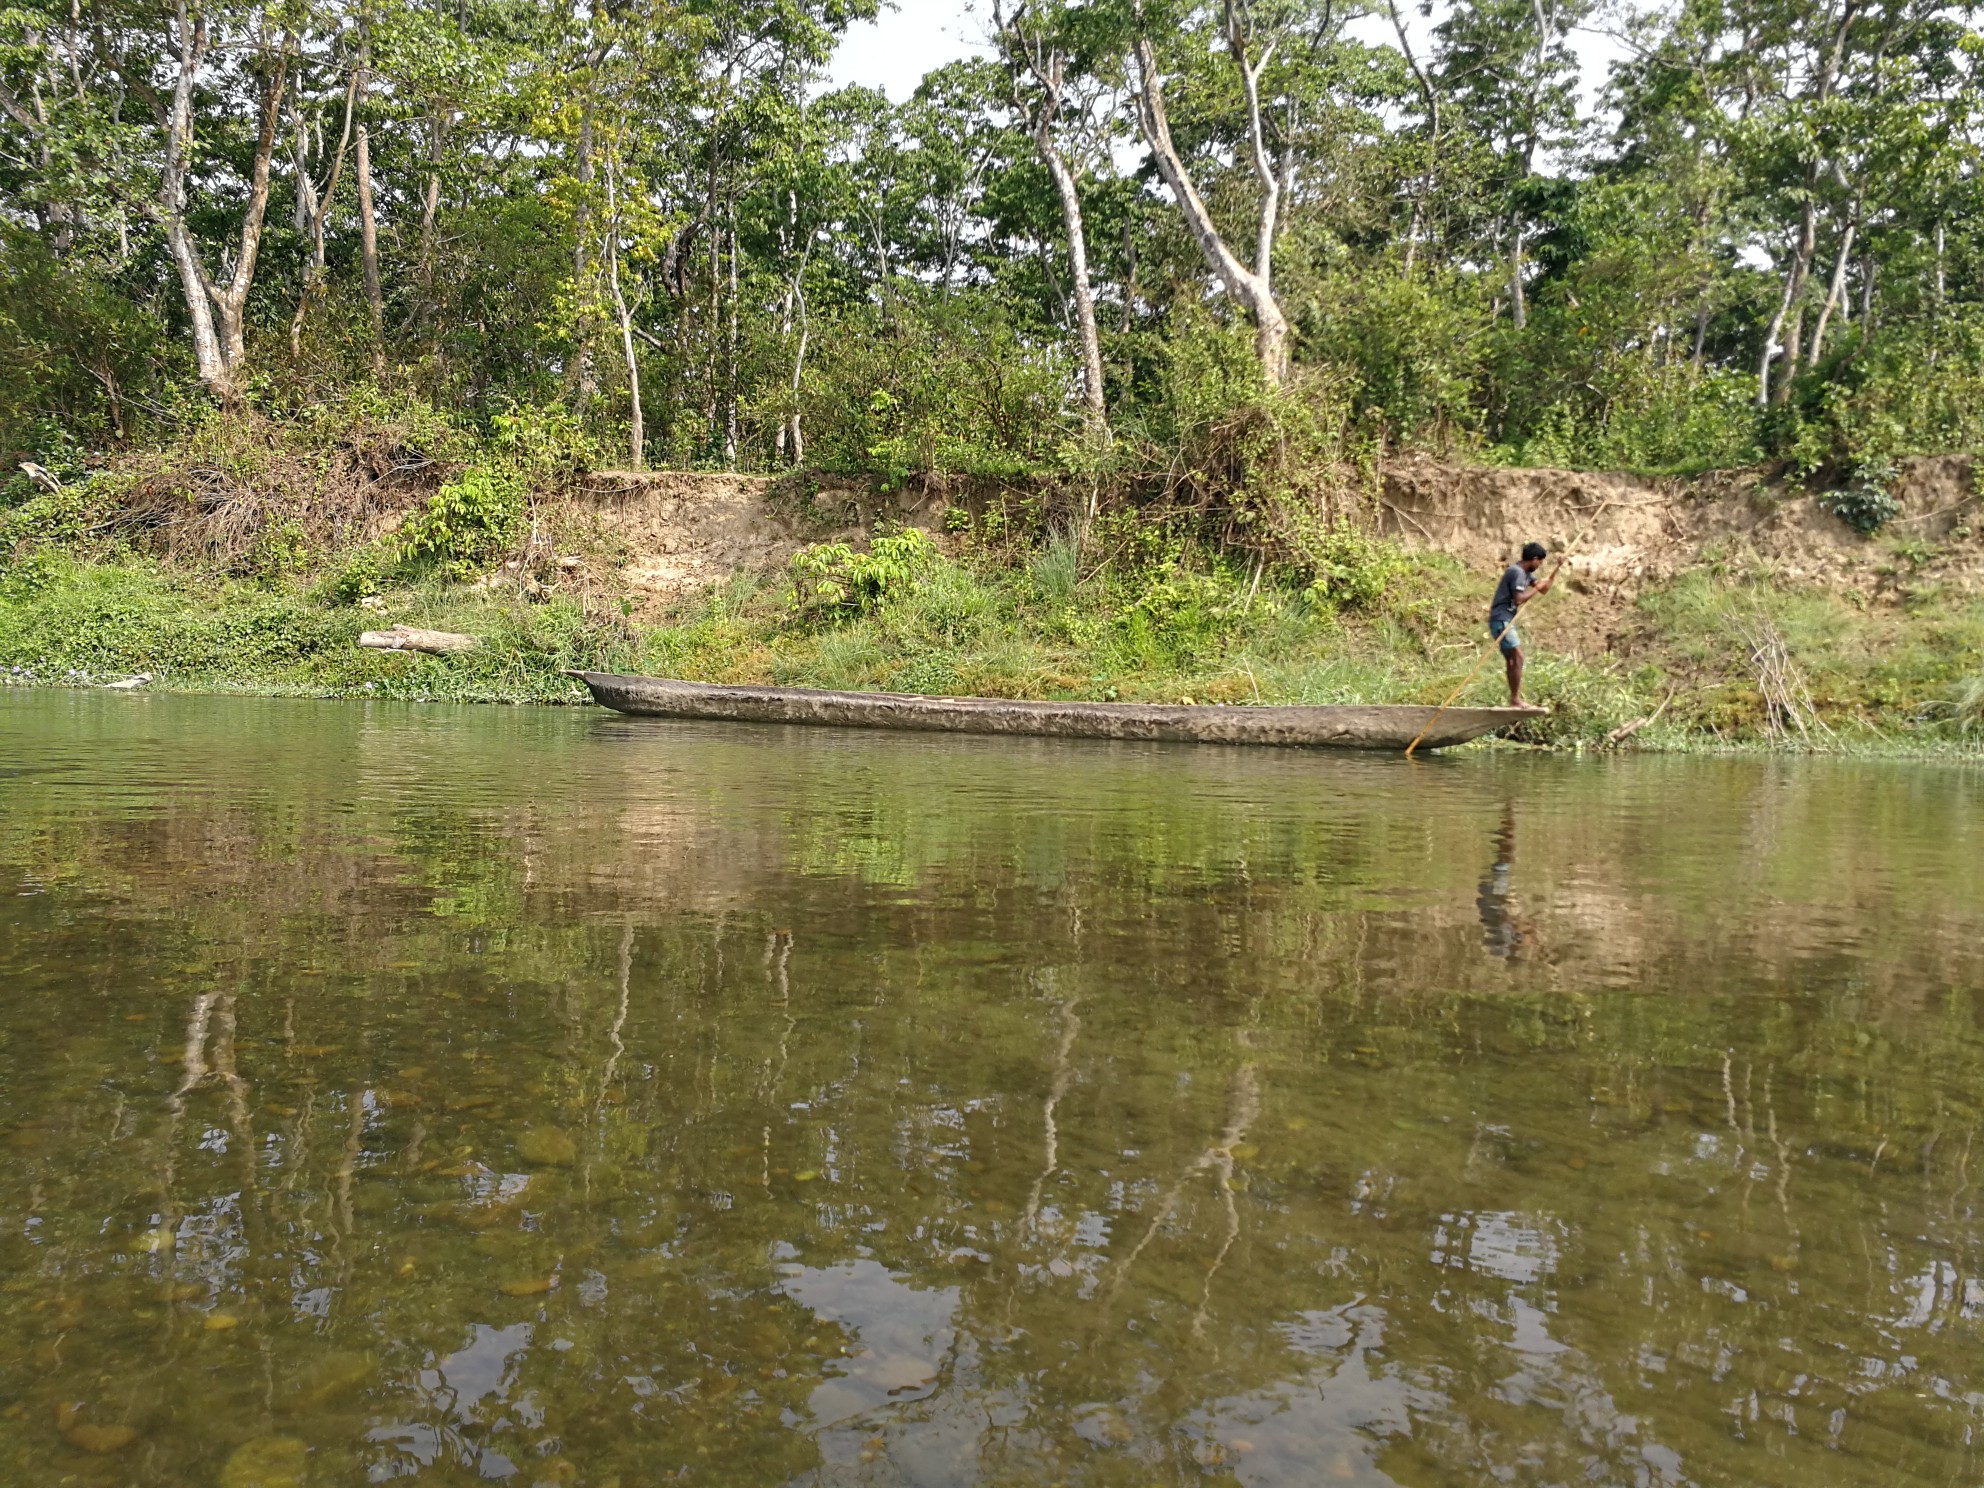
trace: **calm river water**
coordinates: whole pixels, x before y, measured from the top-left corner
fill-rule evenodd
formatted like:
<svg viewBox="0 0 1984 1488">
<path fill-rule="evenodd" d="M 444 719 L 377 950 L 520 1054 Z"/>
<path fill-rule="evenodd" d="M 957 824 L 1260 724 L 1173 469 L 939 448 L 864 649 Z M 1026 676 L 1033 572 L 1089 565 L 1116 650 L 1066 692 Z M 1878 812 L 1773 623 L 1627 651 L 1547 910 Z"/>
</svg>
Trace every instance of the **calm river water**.
<svg viewBox="0 0 1984 1488">
<path fill-rule="evenodd" d="M 646 1484 L 1977 1484 L 1984 1459 L 1984 774 L 1959 767 L 1768 760 L 1363 757 L 676 725 L 600 713 L 0 692 L 0 1482 L 43 1485 Z"/>
</svg>

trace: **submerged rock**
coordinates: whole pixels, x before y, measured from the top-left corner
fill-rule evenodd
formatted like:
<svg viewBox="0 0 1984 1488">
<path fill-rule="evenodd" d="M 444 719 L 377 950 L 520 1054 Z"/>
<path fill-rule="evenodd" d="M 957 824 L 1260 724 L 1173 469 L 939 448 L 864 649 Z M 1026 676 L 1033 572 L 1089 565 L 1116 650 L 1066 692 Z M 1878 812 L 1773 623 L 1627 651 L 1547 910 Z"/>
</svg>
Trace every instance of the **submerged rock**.
<svg viewBox="0 0 1984 1488">
<path fill-rule="evenodd" d="M 65 1435 L 72 1444 L 84 1451 L 96 1454 L 109 1454 L 122 1450 L 136 1440 L 140 1434 L 136 1428 L 128 1425 L 78 1424 L 68 1428 Z"/>
<path fill-rule="evenodd" d="M 302 1367 L 292 1376 L 288 1392 L 277 1396 L 275 1407 L 281 1413 L 298 1414 L 318 1409 L 337 1397 L 369 1381 L 375 1370 L 374 1361 L 369 1355 L 353 1351 L 336 1350 L 319 1356 Z"/>
<path fill-rule="evenodd" d="M 302 1488 L 307 1468 L 308 1448 L 305 1442 L 295 1437 L 269 1436 L 252 1440 L 235 1449 L 223 1467 L 220 1479 L 221 1488 Z"/>
<path fill-rule="evenodd" d="M 526 1162 L 539 1166 L 572 1166 L 577 1160 L 578 1153 L 576 1143 L 570 1134 L 558 1128 L 536 1127 L 527 1129 L 518 1140 L 518 1152 Z"/>
</svg>

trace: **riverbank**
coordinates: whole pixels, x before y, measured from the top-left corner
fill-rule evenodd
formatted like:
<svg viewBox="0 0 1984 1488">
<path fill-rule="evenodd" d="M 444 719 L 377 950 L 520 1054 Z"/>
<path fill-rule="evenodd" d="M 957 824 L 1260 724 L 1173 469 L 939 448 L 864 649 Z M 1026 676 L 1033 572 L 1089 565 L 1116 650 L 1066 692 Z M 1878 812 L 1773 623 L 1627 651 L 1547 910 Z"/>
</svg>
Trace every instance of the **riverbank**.
<svg viewBox="0 0 1984 1488">
<path fill-rule="evenodd" d="M 1505 527 L 1571 547 L 1567 581 L 1525 613 L 1530 696 L 1554 710 L 1518 740 L 1546 746 L 1679 748 L 1766 744 L 1882 752 L 1968 750 L 1984 744 L 1984 612 L 1977 536 L 1938 489 L 1917 502 L 1935 521 L 1834 542 L 1832 517 L 1753 492 L 1717 497 L 1562 473 L 1404 469 L 1385 483 L 1377 534 L 1343 524 L 1327 530 L 1306 573 L 1104 512 L 1081 542 L 1009 500 L 929 490 L 893 495 L 686 475 L 602 478 L 535 505 L 516 538 L 438 561 L 404 561 L 408 532 L 435 504 L 419 494 L 338 548 L 298 540 L 283 561 L 245 573 L 165 553 L 128 534 L 106 543 L 79 520 L 67 531 L 24 533 L 17 506 L 0 585 L 0 675 L 17 684 L 94 685 L 143 673 L 152 689 L 527 703 L 582 702 L 568 669 L 629 671 L 705 680 L 956 695 L 1212 702 L 1441 702 L 1466 680 L 1462 702 L 1495 703 L 1506 694 L 1479 620 Z M 360 632 L 397 623 L 476 636 L 474 650 L 446 658 L 360 649 Z M 1623 529 L 1628 522 L 1667 536 L 1651 543 Z"/>
</svg>

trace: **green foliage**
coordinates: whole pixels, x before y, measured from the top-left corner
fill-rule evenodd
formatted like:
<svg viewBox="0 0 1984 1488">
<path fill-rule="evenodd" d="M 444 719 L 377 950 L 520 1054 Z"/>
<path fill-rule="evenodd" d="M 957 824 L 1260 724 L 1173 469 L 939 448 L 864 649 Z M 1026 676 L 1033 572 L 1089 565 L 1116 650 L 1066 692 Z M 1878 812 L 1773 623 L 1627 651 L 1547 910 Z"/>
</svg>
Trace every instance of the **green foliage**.
<svg viewBox="0 0 1984 1488">
<path fill-rule="evenodd" d="M 63 582 L 70 572 L 70 561 L 53 552 L 42 550 L 19 551 L 10 559 L 0 550 L 0 598 L 15 600 L 30 600 Z"/>
<path fill-rule="evenodd" d="M 345 554 L 321 587 L 324 598 L 332 604 L 354 604 L 361 598 L 378 595 L 386 587 L 389 575 L 397 565 L 398 555 L 391 547 L 380 544 L 370 544 Z"/>
<path fill-rule="evenodd" d="M 292 518 L 283 518 L 265 525 L 255 538 L 247 567 L 249 573 L 266 581 L 274 581 L 306 573 L 313 558 L 308 535 L 300 523 Z"/>
<path fill-rule="evenodd" d="M 1064 410 L 1068 368 L 1058 350 L 1022 339 L 1006 321 L 996 301 L 962 296 L 946 306 L 907 292 L 880 310 L 850 309 L 828 331 L 834 351 L 811 362 L 800 391 L 799 408 L 809 438 L 809 460 L 826 470 L 875 473 L 889 486 L 919 475 L 1015 476 L 1049 466 L 1067 423 Z"/>
<path fill-rule="evenodd" d="M 1309 510 L 1290 505 L 1278 513 L 1287 543 L 1299 568 L 1308 577 L 1307 596 L 1312 604 L 1343 610 L 1374 610 L 1389 594 L 1395 582 L 1411 572 L 1413 563 L 1398 545 L 1373 533 L 1367 525 L 1345 516 L 1321 517 Z"/>
<path fill-rule="evenodd" d="M 596 438 L 570 409 L 558 404 L 524 404 L 492 416 L 493 443 L 519 482 L 534 489 L 564 484 L 600 463 L 601 451 Z"/>
<path fill-rule="evenodd" d="M 1121 641 L 1132 665 L 1189 665 L 1201 658 L 1225 631 L 1237 604 L 1230 579 L 1166 563 L 1149 576 L 1118 616 Z"/>
<path fill-rule="evenodd" d="M 401 527 L 398 551 L 404 560 L 437 562 L 459 574 L 505 549 L 518 538 L 526 514 L 526 487 L 512 471 L 473 466 L 439 488 Z"/>
<path fill-rule="evenodd" d="M 1871 535 L 1901 513 L 1901 502 L 1894 492 L 1900 473 L 1893 461 L 1875 455 L 1860 461 L 1850 482 L 1841 489 L 1820 495 L 1818 505 L 1864 535 Z"/>
<path fill-rule="evenodd" d="M 0 453 L 26 452 L 67 479 L 79 469 L 66 455 L 106 439 L 137 433 L 134 423 L 181 359 L 160 317 L 109 276 L 93 272 L 89 261 L 61 257 L 11 210 L 0 214 Z M 0 186 L 0 198 L 12 207 L 18 198 Z"/>
<path fill-rule="evenodd" d="M 47 547 L 73 547 L 81 544 L 92 528 L 92 487 L 83 482 L 51 492 L 37 489 L 36 493 L 10 510 L 0 511 L 0 555 L 11 549 L 24 550 Z"/>
<path fill-rule="evenodd" d="M 208 677 L 272 675 L 327 647 L 352 644 L 356 636 L 345 623 L 290 596 L 231 591 L 223 604 L 211 604 L 153 569 L 51 564 L 25 595 L 8 586 L 9 604 L 0 618 L 0 666 L 23 666 L 43 676 L 74 670 L 93 675 L 139 671 Z"/>
<path fill-rule="evenodd" d="M 1478 313 L 1468 286 L 1457 276 L 1443 275 L 1441 281 L 1400 276 L 1394 264 L 1382 261 L 1350 270 L 1296 306 L 1310 355 L 1347 370 L 1354 382 L 1354 409 L 1360 424 L 1399 439 L 1443 444 L 1470 436 L 1480 420 L 1477 398 L 1483 373 Z"/>
<path fill-rule="evenodd" d="M 794 586 L 792 613 L 811 622 L 830 622 L 838 618 L 872 612 L 915 591 L 927 581 L 939 559 L 934 543 L 920 529 L 908 528 L 892 533 L 877 533 L 864 555 L 842 542 L 811 545 L 794 554 L 789 564 Z"/>
</svg>

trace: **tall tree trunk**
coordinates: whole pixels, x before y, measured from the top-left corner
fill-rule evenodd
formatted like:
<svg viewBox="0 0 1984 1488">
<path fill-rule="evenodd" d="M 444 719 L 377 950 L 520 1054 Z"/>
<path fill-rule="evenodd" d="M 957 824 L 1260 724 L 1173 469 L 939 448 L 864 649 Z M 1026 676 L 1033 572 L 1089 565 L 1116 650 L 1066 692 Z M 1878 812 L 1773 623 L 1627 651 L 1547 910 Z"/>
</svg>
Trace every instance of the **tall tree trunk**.
<svg viewBox="0 0 1984 1488">
<path fill-rule="evenodd" d="M 1780 302 L 1766 330 L 1760 355 L 1756 405 L 1759 409 L 1786 404 L 1799 366 L 1802 299 L 1816 245 L 1818 210 L 1818 186 L 1825 164 L 1817 156 L 1807 162 L 1803 175 L 1803 199 L 1799 229 Z M 1845 0 L 1809 92 L 1817 104 L 1825 104 L 1836 80 L 1847 37 L 1862 0 Z M 1784 357 L 1784 374 L 1773 381 L 1771 367 L 1781 351 Z"/>
<path fill-rule="evenodd" d="M 1080 339 L 1085 423 L 1092 432 L 1108 433 L 1100 343 L 1085 238 L 1084 216 L 1077 181 L 1056 141 L 1054 128 L 1065 94 L 1066 54 L 1036 29 L 1029 30 L 1020 15 L 1008 21 L 999 0 L 994 1 L 994 20 L 1011 62 L 1012 97 L 1015 108 L 1028 120 L 1037 153 L 1053 181 L 1060 204 L 1070 268 L 1073 309 Z M 1035 92 L 1021 86 L 1020 62 L 1032 76 Z"/>
<path fill-rule="evenodd" d="M 1119 327 L 1122 334 L 1127 335 L 1132 328 L 1134 308 L 1137 292 L 1137 280 L 1139 261 L 1137 250 L 1134 213 L 1126 215 L 1123 230 L 1123 246 L 1126 265 Z"/>
<path fill-rule="evenodd" d="M 1523 226 L 1512 214 L 1511 221 L 1512 234 L 1509 261 L 1509 291 L 1513 326 L 1518 330 L 1525 329 L 1527 317 L 1526 298 L 1523 277 L 1525 234 Z"/>
<path fill-rule="evenodd" d="M 1807 370 L 1815 368 L 1823 355 L 1825 339 L 1829 324 L 1842 299 L 1858 227 L 1859 206 L 1856 201 L 1854 211 L 1842 231 L 1840 249 L 1822 308 L 1816 324 L 1805 360 Z"/>
<path fill-rule="evenodd" d="M 637 471 L 644 469 L 645 428 L 638 360 L 636 352 L 632 317 L 622 288 L 619 270 L 619 249 L 620 227 L 617 192 L 617 152 L 609 151 L 607 163 L 608 213 L 607 259 L 609 285 L 618 318 L 630 395 L 630 467 Z"/>
<path fill-rule="evenodd" d="M 727 205 L 728 227 L 728 312 L 726 332 L 726 369 L 724 454 L 726 468 L 736 468 L 740 445 L 739 404 L 740 353 L 739 244 L 736 198 L 733 194 Z"/>
<path fill-rule="evenodd" d="M 810 331 L 804 280 L 819 233 L 810 230 L 787 288 L 782 307 L 781 341 L 790 338 L 796 328 L 797 340 L 792 363 L 787 408 L 781 413 L 775 436 L 775 453 L 778 463 L 803 464 L 805 445 L 799 406 L 799 397 Z M 789 232 L 796 233 L 798 226 L 796 192 L 787 188 L 787 219 Z M 790 252 L 791 240 L 788 236 L 784 244 Z"/>
<path fill-rule="evenodd" d="M 317 211 L 317 195 L 309 164 L 310 154 L 309 150 L 310 132 L 303 116 L 292 108 L 292 171 L 295 183 L 292 213 L 292 229 L 298 236 L 306 238 Z"/>
<path fill-rule="evenodd" d="M 193 97 L 210 42 L 205 14 L 195 20 L 189 15 L 186 0 L 175 0 L 179 63 L 172 100 L 167 111 L 167 143 L 157 207 L 186 302 L 199 377 L 212 394 L 231 404 L 240 398 L 240 372 L 245 364 L 245 306 L 253 282 L 268 205 L 271 168 L 294 33 L 283 33 L 273 66 L 265 74 L 259 131 L 250 170 L 248 193 L 231 275 L 224 285 L 215 283 L 206 271 L 186 219 L 186 184 L 193 133 Z"/>
<path fill-rule="evenodd" d="M 1244 265 L 1222 238 L 1171 137 L 1155 53 L 1148 39 L 1140 36 L 1133 45 L 1134 97 L 1139 126 L 1207 264 L 1225 288 L 1254 319 L 1256 352 L 1264 382 L 1271 387 L 1278 386 L 1285 374 L 1289 325 L 1273 294 L 1269 279 Z"/>
<path fill-rule="evenodd" d="M 362 123 L 357 127 L 354 162 L 360 217 L 360 232 L 364 282 L 373 341 L 372 362 L 375 373 L 384 373 L 385 363 L 383 301 L 377 245 L 376 215 L 373 191 L 368 128 Z"/>
<path fill-rule="evenodd" d="M 781 299 L 780 314 L 780 340 L 782 344 L 790 340 L 794 329 L 794 310 L 796 286 L 789 282 Z M 789 436 L 789 422 L 786 410 L 781 410 L 773 438 L 773 462 L 775 468 L 783 468 L 787 463 L 786 454 Z"/>
<path fill-rule="evenodd" d="M 180 281 L 200 381 L 211 391 L 231 402 L 236 394 L 215 326 L 212 302 L 212 287 L 185 219 L 186 201 L 185 184 L 193 133 L 193 95 L 204 66 L 208 44 L 208 31 L 204 13 L 196 21 L 189 17 L 185 0 L 176 0 L 175 15 L 179 56 L 178 74 L 168 114 L 167 139 L 161 181 L 159 212 L 164 222 L 168 248 Z"/>
<path fill-rule="evenodd" d="M 1428 124 L 1428 148 L 1426 166 L 1415 186 L 1402 275 L 1409 279 L 1413 273 L 1420 237 L 1428 229 L 1429 205 L 1435 181 L 1441 124 L 1439 96 L 1429 76 L 1416 58 L 1396 0 L 1386 0 L 1389 15 L 1403 55 L 1419 87 L 1425 106 Z"/>
<path fill-rule="evenodd" d="M 356 135 L 354 164 L 360 216 L 362 270 L 372 333 L 372 363 L 375 374 L 384 373 L 385 357 L 383 303 L 377 247 L 377 230 L 368 129 L 362 117 L 370 86 L 370 15 L 362 3 L 358 15 L 360 46 L 357 103 L 359 119 Z"/>
<path fill-rule="evenodd" d="M 441 167 L 445 127 L 440 111 L 436 110 L 428 125 L 428 171 L 423 198 L 419 232 L 417 283 L 419 304 L 418 318 L 423 325 L 435 311 L 433 299 L 437 221 L 441 189 Z"/>
<path fill-rule="evenodd" d="M 1083 214 L 1076 179 L 1052 141 L 1045 115 L 1035 133 L 1036 146 L 1053 179 L 1060 201 L 1069 256 L 1073 299 L 1081 345 L 1085 419 L 1091 430 L 1107 433 L 1107 419 L 1101 349 L 1085 241 Z"/>
<path fill-rule="evenodd" d="M 321 293 L 326 271 L 326 220 L 336 192 L 352 132 L 361 71 L 355 66 L 347 87 L 341 133 L 323 187 L 319 190 L 299 168 L 299 191 L 308 186 L 312 205 L 307 230 L 311 245 L 311 257 L 305 269 L 304 282 L 290 330 L 291 356 L 300 356 L 302 332 L 310 304 Z"/>
<path fill-rule="evenodd" d="M 788 416 L 792 421 L 792 463 L 806 465 L 806 429 L 800 425 L 800 379 L 806 375 L 806 344 L 813 330 L 806 312 L 806 273 L 802 265 L 802 271 L 792 284 L 792 296 L 800 311 L 800 343 L 792 355 L 792 410 Z M 807 244 L 807 252 L 811 252 L 811 244 Z"/>
<path fill-rule="evenodd" d="M 1809 190 L 1801 214 L 1798 238 L 1794 241 L 1792 258 L 1778 306 L 1766 328 L 1759 366 L 1756 406 L 1760 409 L 1782 405 L 1788 400 L 1792 383 L 1799 369 L 1802 298 L 1816 246 L 1817 202 Z M 1781 357 L 1784 364 L 1782 375 L 1773 379 L 1771 366 Z M 1815 170 L 1807 174 L 1815 182 Z"/>
<path fill-rule="evenodd" d="M 590 193 L 595 176 L 594 155 L 594 103 L 592 93 L 594 57 L 589 51 L 584 85 L 586 92 L 581 107 L 577 149 L 578 202 L 575 217 L 574 263 L 574 293 L 576 300 L 576 343 L 570 382 L 580 411 L 588 409 L 598 393 L 592 301 L 596 287 L 590 282 L 592 214 Z"/>
</svg>

